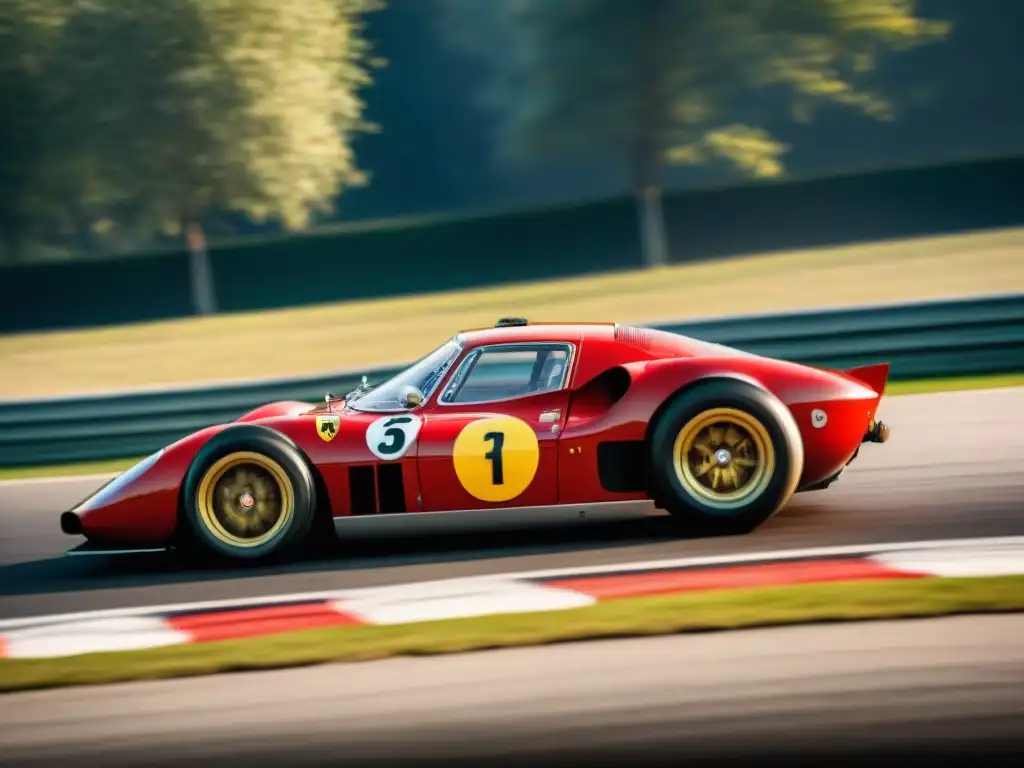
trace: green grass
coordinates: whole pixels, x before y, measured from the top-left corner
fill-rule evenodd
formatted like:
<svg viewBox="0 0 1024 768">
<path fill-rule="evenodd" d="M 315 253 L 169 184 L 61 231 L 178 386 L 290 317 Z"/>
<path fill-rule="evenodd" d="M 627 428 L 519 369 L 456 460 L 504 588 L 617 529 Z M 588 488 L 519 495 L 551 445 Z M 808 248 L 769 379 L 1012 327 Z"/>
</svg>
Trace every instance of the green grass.
<svg viewBox="0 0 1024 768">
<path fill-rule="evenodd" d="M 1011 373 L 986 376 L 954 377 L 892 382 L 886 386 L 885 397 L 914 394 L 925 394 L 949 391 L 957 391 L 1024 386 L 1024 373 Z"/>
<path fill-rule="evenodd" d="M 374 367 L 417 358 L 460 329 L 492 325 L 501 316 L 525 316 L 535 320 L 643 322 L 943 298 L 1024 290 L 1024 228 L 974 234 L 914 239 L 778 253 L 550 281 L 250 313 L 231 314 L 116 327 L 0 336 L 0 398 L 32 397 L 247 378 L 321 373 L 346 368 Z"/>
<path fill-rule="evenodd" d="M 938 578 L 837 583 L 695 593 L 610 601 L 579 609 L 386 626 L 361 626 L 298 631 L 260 638 L 137 651 L 79 655 L 75 658 L 0 660 L 0 692 L 147 679 L 194 676 L 221 672 L 290 667 L 329 662 L 351 662 L 399 656 L 435 655 L 505 647 L 533 646 L 571 641 L 809 623 L 1019 611 L 1024 609 L 1024 575 L 980 578 Z"/>
<path fill-rule="evenodd" d="M 978 389 L 1024 386 L 1024 373 L 1015 373 L 989 376 L 981 376 L 931 379 L 890 383 L 887 387 L 886 396 L 892 396 Z M 0 480 L 38 478 L 111 473 L 123 471 L 129 468 L 144 457 L 143 456 L 102 461 L 30 467 L 16 467 L 0 468 Z"/>
<path fill-rule="evenodd" d="M 45 466 L 0 468 L 0 480 L 13 479 L 23 479 L 80 475 L 103 474 L 125 471 L 144 457 L 136 457 L 92 462 L 72 463 Z"/>
</svg>

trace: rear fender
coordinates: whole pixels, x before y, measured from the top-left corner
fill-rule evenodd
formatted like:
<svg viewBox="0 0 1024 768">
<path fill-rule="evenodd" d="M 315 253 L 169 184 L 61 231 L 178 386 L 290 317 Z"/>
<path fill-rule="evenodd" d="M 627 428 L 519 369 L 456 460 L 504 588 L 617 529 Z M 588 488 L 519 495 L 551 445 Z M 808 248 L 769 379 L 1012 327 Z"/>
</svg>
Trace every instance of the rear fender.
<svg viewBox="0 0 1024 768">
<path fill-rule="evenodd" d="M 849 369 L 837 370 L 836 372 L 870 387 L 877 395 L 882 396 L 885 390 L 890 372 L 890 363 L 880 363 Z"/>
<path fill-rule="evenodd" d="M 559 443 L 581 448 L 588 444 L 595 449 L 598 442 L 617 441 L 643 441 L 654 418 L 664 410 L 670 400 L 692 383 L 717 377 L 747 382 L 762 389 L 766 388 L 753 377 L 729 369 L 723 361 L 708 366 L 708 360 L 680 359 L 666 359 L 629 363 L 609 369 L 573 394 L 565 425 Z"/>
<path fill-rule="evenodd" d="M 762 390 L 766 390 L 764 384 L 754 377 L 747 374 L 730 370 L 724 368 L 696 371 L 680 371 L 690 374 L 685 381 L 672 390 L 667 391 L 661 402 L 650 416 L 645 433 L 645 442 L 649 440 L 654 427 L 661 416 L 677 399 L 697 386 L 707 383 L 721 380 L 738 381 L 748 384 Z"/>
<path fill-rule="evenodd" d="M 676 398 L 701 382 L 725 379 L 738 380 L 772 393 L 787 411 L 783 418 L 789 422 L 805 448 L 803 484 L 814 483 L 832 475 L 846 464 L 858 448 L 878 406 L 888 373 L 888 365 L 869 366 L 849 372 L 832 371 L 780 360 L 760 358 L 732 358 L 725 360 L 666 361 L 667 365 L 649 363 L 641 380 L 649 378 L 647 396 L 652 399 L 660 394 L 657 408 L 653 409 L 645 436 L 649 440 L 653 425 Z M 821 429 L 813 419 L 818 409 L 826 410 L 828 429 Z"/>
</svg>

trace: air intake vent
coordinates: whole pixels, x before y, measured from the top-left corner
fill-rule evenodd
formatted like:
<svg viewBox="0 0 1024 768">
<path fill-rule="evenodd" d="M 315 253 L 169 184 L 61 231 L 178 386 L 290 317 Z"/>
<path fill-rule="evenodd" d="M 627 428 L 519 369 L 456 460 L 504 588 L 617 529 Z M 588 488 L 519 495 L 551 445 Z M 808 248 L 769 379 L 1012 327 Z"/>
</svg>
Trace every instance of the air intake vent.
<svg viewBox="0 0 1024 768">
<path fill-rule="evenodd" d="M 529 321 L 525 318 L 500 318 L 494 327 L 527 326 Z"/>
<path fill-rule="evenodd" d="M 377 503 L 374 470 L 373 466 L 364 465 L 350 467 L 349 472 L 350 498 L 350 512 L 352 516 L 371 515 L 377 513 Z"/>
<path fill-rule="evenodd" d="M 628 345 L 641 349 L 648 350 L 652 347 L 654 334 L 651 329 L 638 327 L 629 325 L 617 325 L 615 331 L 615 338 L 622 343 Z"/>
<path fill-rule="evenodd" d="M 380 501 L 380 512 L 384 514 L 406 512 L 405 492 L 403 478 L 403 465 L 395 463 L 388 463 L 378 465 L 378 493 Z"/>
<path fill-rule="evenodd" d="M 357 465 L 349 468 L 350 512 L 353 516 L 402 513 L 407 512 L 405 496 L 403 468 L 402 463 L 384 463 L 376 466 L 370 465 Z"/>
</svg>

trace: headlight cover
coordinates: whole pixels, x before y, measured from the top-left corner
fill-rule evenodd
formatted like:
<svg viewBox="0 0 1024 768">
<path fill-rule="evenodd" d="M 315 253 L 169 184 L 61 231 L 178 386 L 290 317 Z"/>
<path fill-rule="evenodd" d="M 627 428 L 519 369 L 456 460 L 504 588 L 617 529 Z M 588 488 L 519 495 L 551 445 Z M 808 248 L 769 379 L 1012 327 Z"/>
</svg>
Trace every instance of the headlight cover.
<svg viewBox="0 0 1024 768">
<path fill-rule="evenodd" d="M 125 471 L 113 478 L 72 509 L 73 512 L 80 513 L 100 506 L 104 506 L 114 501 L 126 487 L 136 480 L 156 463 L 166 450 L 162 448 L 143 459 Z"/>
</svg>

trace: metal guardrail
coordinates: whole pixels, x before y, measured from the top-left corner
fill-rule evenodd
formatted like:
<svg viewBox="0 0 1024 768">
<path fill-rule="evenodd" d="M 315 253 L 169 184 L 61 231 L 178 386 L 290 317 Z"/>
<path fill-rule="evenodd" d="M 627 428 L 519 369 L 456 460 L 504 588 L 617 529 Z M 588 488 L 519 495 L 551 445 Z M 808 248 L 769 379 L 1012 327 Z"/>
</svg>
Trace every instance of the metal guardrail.
<svg viewBox="0 0 1024 768">
<path fill-rule="evenodd" d="M 700 321 L 659 323 L 652 326 L 760 354 L 824 367 L 846 368 L 889 360 L 892 380 L 1024 371 L 1024 294 L 1005 296 Z M 231 421 L 260 404 L 276 400 L 320 401 L 327 390 L 341 395 L 355 387 L 363 373 L 373 381 L 387 377 L 405 366 L 396 366 L 272 381 L 181 389 L 144 391 L 75 398 L 0 402 L 0 466 L 11 467 L 120 458 L 146 454 L 189 433 L 212 424 Z"/>
</svg>

